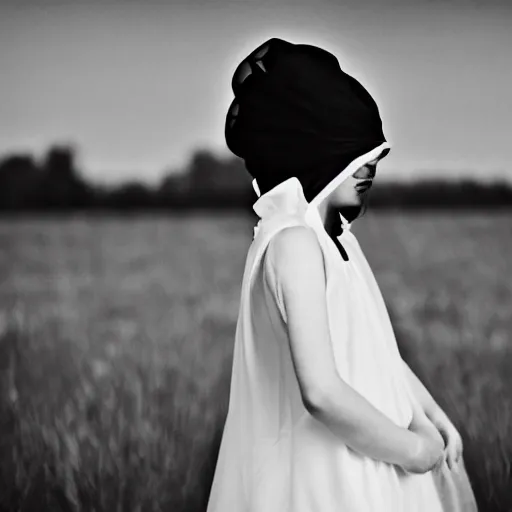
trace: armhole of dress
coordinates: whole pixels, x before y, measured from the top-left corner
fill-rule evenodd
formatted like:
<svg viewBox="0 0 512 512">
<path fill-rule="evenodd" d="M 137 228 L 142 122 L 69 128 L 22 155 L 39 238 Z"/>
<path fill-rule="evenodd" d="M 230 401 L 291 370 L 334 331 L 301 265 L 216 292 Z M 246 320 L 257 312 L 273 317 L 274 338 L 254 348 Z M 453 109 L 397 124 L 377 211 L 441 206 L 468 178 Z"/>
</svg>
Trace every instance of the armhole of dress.
<svg viewBox="0 0 512 512">
<path fill-rule="evenodd" d="M 267 245 L 264 255 L 264 275 L 272 290 L 276 301 L 277 306 L 280 312 L 282 318 L 285 324 L 287 324 L 287 317 L 283 299 L 282 293 L 279 282 L 277 278 L 274 263 L 272 258 L 273 254 L 271 248 L 273 237 Z"/>
<path fill-rule="evenodd" d="M 271 288 L 284 323 L 287 324 L 287 318 L 282 291 L 273 260 L 273 246 L 272 242 L 274 238 L 273 236 L 268 243 L 263 256 L 264 276 L 268 276 L 268 281 Z M 322 255 L 326 290 L 327 288 L 327 263 L 324 248 L 319 239 L 318 242 Z"/>
</svg>

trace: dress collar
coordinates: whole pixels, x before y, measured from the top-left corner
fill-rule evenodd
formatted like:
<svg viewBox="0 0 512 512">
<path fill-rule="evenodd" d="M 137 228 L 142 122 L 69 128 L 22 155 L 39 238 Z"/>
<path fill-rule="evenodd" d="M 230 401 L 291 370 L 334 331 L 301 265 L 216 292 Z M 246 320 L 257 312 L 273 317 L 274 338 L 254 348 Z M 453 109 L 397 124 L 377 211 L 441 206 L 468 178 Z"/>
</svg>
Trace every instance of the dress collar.
<svg viewBox="0 0 512 512">
<path fill-rule="evenodd" d="M 256 192 L 259 197 L 252 207 L 260 218 L 264 218 L 270 215 L 278 213 L 298 213 L 306 214 L 309 204 L 305 198 L 302 186 L 297 177 L 292 177 L 277 185 L 273 188 L 261 196 L 259 188 L 255 179 L 253 181 L 253 186 Z"/>
<path fill-rule="evenodd" d="M 306 200 L 301 182 L 297 177 L 290 177 L 262 195 L 261 194 L 256 179 L 252 181 L 253 187 L 256 193 L 259 197 L 253 205 L 253 209 L 258 216 L 263 219 L 276 214 L 298 214 L 305 217 L 309 224 L 318 224 L 325 229 L 316 203 L 310 203 Z M 339 213 L 343 229 L 351 230 L 351 223 L 344 217 Z"/>
<path fill-rule="evenodd" d="M 318 195 L 309 204 L 304 195 L 302 184 L 297 177 L 291 177 L 277 185 L 266 193 L 261 195 L 256 179 L 252 180 L 253 187 L 259 199 L 254 203 L 253 208 L 256 213 L 261 219 L 275 213 L 297 213 L 305 215 L 306 217 L 316 223 L 320 222 L 323 225 L 320 214 L 318 210 L 318 206 L 327 196 L 331 192 L 342 182 L 349 176 L 356 172 L 361 166 L 379 156 L 383 150 L 391 148 L 389 142 L 385 142 L 353 160 L 345 169 L 326 185 Z M 351 229 L 351 224 L 340 212 L 339 214 L 342 226 L 344 232 Z"/>
</svg>

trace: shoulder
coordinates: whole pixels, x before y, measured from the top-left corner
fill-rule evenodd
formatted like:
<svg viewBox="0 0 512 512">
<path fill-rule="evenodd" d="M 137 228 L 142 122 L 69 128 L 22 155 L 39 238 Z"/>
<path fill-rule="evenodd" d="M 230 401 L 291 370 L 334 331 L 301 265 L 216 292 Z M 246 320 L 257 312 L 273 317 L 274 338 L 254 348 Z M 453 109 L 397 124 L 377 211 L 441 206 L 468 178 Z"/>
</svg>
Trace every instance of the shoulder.
<svg viewBox="0 0 512 512">
<path fill-rule="evenodd" d="M 313 229 L 308 226 L 302 225 L 296 225 L 282 229 L 274 235 L 269 244 L 269 251 L 272 256 L 274 263 L 283 262 L 290 264 L 289 257 L 293 255 L 297 255 L 299 251 L 304 251 L 308 254 L 314 254 L 320 251 L 319 243 L 316 234 Z"/>
<path fill-rule="evenodd" d="M 267 261 L 278 280 L 285 282 L 291 282 L 296 281 L 296 276 L 301 275 L 314 279 L 321 276 L 324 271 L 324 267 L 322 250 L 316 233 L 311 227 L 303 225 L 297 225 L 285 228 L 278 232 L 270 241 L 267 253 Z"/>
</svg>

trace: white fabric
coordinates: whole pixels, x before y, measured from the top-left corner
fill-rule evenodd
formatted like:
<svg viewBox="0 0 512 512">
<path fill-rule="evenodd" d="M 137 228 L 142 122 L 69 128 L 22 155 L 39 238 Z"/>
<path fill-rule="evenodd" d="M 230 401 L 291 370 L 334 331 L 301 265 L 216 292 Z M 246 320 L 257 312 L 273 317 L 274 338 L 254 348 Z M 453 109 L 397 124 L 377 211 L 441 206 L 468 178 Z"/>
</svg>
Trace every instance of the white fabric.
<svg viewBox="0 0 512 512">
<path fill-rule="evenodd" d="M 341 377 L 399 426 L 407 428 L 412 416 L 411 401 L 413 397 L 408 386 L 389 316 L 378 285 L 349 223 L 342 217 L 344 231 L 338 238 L 348 254 L 350 261 L 344 261 L 324 227 L 316 202 L 307 203 L 299 180 L 291 177 L 260 197 L 253 206 L 260 219 L 246 260 L 235 340 L 229 406 L 207 512 L 471 512 L 477 510 L 464 466 L 462 476 L 453 475 L 445 463 L 439 471 L 418 475 L 408 474 L 396 466 L 365 457 L 350 449 L 324 425 L 310 415 L 303 406 L 292 362 L 286 328 L 286 316 L 272 263 L 266 257 L 268 244 L 276 233 L 290 225 L 310 225 L 315 231 L 325 256 L 327 283 L 327 300 L 330 328 L 337 369 Z M 372 152 L 366 155 L 368 162 L 377 156 Z"/>
</svg>

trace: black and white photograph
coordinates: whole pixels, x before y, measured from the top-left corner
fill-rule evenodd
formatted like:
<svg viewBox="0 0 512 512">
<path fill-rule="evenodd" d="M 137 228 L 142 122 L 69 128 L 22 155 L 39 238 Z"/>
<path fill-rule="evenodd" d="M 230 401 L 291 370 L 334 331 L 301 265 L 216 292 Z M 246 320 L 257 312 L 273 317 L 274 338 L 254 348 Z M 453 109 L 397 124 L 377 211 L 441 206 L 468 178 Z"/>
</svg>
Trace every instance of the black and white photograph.
<svg viewBox="0 0 512 512">
<path fill-rule="evenodd" d="M 501 0 L 0 0 L 0 512 L 512 512 L 512 1 Z"/>
</svg>

